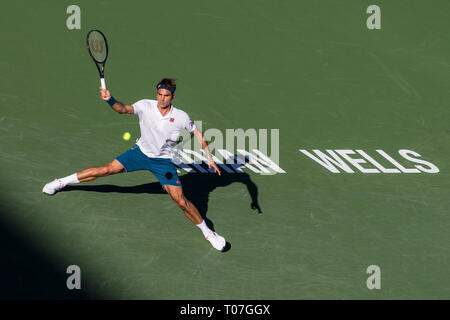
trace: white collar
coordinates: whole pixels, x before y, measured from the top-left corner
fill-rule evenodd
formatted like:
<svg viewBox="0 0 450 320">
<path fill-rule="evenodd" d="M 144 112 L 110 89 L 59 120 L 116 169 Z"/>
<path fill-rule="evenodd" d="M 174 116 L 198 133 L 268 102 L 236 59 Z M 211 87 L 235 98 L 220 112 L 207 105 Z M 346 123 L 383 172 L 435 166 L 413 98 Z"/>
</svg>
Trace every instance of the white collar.
<svg viewBox="0 0 450 320">
<path fill-rule="evenodd" d="M 170 109 L 170 110 L 164 117 L 161 113 L 159 109 L 157 104 L 156 103 L 155 111 L 158 115 L 161 120 L 164 119 L 171 118 L 173 114 L 173 110 L 174 108 L 173 104 L 171 104 Z"/>
</svg>

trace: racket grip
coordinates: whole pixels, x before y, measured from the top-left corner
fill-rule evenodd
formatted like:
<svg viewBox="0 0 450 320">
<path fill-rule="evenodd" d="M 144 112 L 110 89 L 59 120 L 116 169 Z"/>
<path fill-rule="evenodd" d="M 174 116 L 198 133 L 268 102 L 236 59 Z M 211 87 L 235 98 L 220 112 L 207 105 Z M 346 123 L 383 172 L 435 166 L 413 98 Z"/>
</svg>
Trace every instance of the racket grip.
<svg viewBox="0 0 450 320">
<path fill-rule="evenodd" d="M 106 86 L 105 79 L 103 78 L 100 79 L 101 83 L 101 87 L 104 89 L 106 89 Z"/>
</svg>

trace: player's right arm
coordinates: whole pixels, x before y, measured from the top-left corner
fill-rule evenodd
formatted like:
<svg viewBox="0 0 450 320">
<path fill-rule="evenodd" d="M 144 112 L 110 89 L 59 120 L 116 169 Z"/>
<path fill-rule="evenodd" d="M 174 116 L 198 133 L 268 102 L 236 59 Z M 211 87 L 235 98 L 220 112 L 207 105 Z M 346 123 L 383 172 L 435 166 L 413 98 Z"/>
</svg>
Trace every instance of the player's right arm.
<svg viewBox="0 0 450 320">
<path fill-rule="evenodd" d="M 116 100 L 114 104 L 110 107 L 113 109 L 117 112 L 121 114 L 134 114 L 134 107 L 129 105 L 127 105 L 121 102 Z M 111 98 L 110 90 L 104 89 L 100 87 L 100 96 L 102 100 L 107 101 Z"/>
</svg>

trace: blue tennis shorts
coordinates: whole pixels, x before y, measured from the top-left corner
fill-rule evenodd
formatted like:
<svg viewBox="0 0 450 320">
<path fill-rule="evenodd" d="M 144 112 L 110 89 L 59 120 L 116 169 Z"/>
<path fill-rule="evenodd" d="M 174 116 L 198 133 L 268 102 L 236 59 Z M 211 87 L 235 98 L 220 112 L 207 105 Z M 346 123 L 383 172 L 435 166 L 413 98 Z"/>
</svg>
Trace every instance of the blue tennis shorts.
<svg viewBox="0 0 450 320">
<path fill-rule="evenodd" d="M 181 182 L 179 177 L 178 177 L 176 169 L 171 160 L 172 159 L 158 158 L 150 158 L 143 154 L 137 144 L 132 147 L 124 153 L 115 158 L 118 161 L 122 164 L 127 172 L 142 170 L 148 170 L 152 172 L 156 177 L 159 181 L 162 186 L 166 185 L 181 186 Z"/>
</svg>

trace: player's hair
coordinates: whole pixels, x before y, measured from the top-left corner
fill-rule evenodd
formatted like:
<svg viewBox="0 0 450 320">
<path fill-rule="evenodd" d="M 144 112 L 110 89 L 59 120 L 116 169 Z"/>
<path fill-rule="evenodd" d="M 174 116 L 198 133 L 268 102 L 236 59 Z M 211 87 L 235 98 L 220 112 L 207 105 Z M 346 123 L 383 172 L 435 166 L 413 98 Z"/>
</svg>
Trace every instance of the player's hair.
<svg viewBox="0 0 450 320">
<path fill-rule="evenodd" d="M 176 89 L 176 79 L 170 78 L 164 78 L 158 83 L 157 88 L 160 85 L 162 85 L 166 87 L 171 91 L 172 88 L 174 93 Z"/>
</svg>

